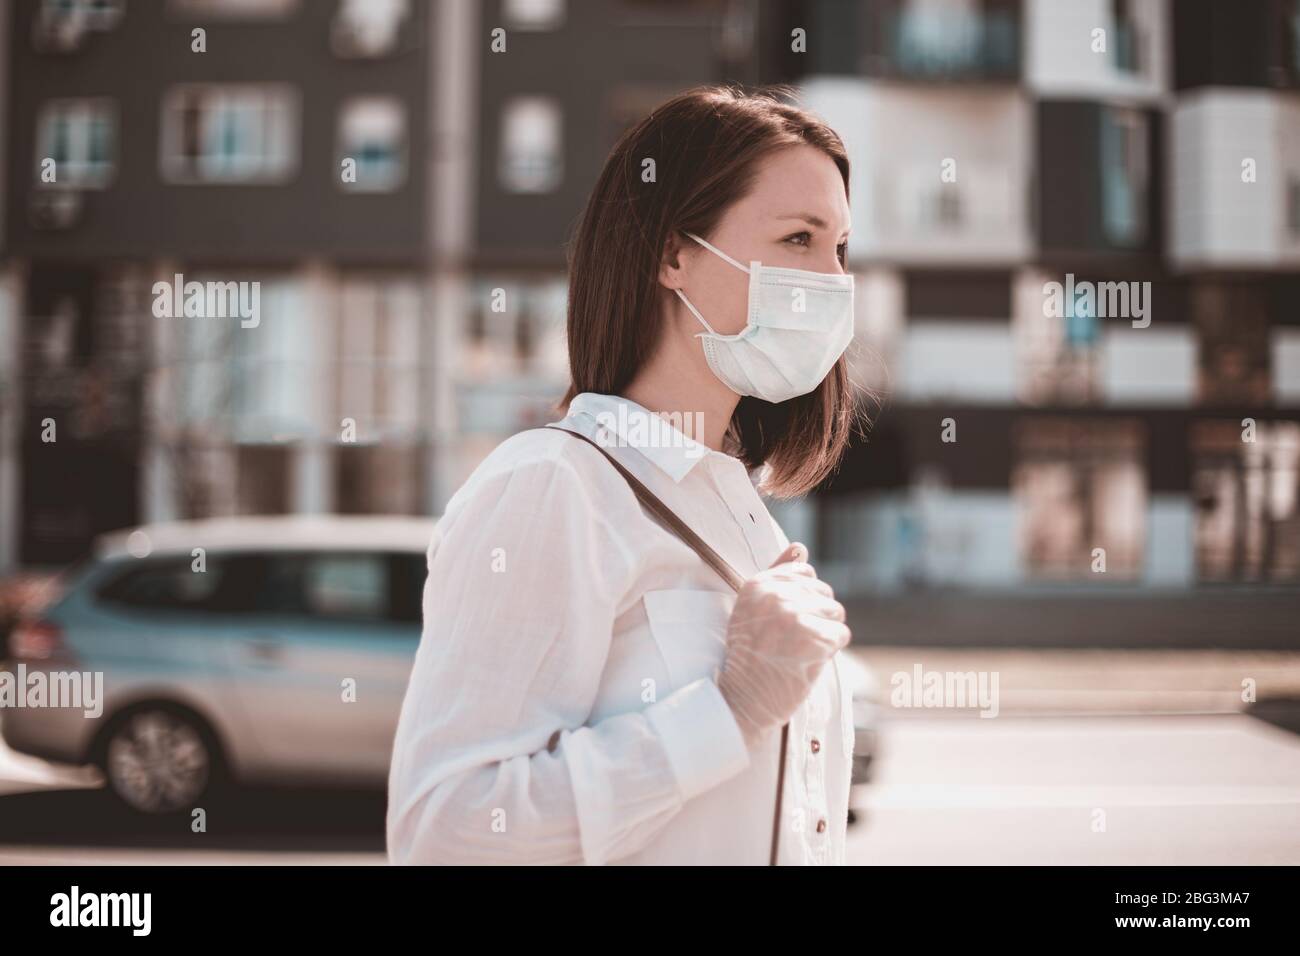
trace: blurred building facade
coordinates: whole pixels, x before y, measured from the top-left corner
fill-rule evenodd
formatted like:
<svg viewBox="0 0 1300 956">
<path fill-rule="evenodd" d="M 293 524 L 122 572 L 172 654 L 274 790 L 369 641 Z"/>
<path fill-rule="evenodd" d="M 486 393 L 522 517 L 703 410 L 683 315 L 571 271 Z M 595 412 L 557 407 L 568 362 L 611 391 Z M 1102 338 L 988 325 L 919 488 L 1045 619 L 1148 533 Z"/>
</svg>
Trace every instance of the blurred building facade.
<svg viewBox="0 0 1300 956">
<path fill-rule="evenodd" d="M 506 434 L 547 418 L 565 383 L 565 242 L 610 146 L 658 101 L 700 82 L 789 83 L 842 134 L 853 158 L 851 264 L 860 288 L 855 376 L 881 396 L 873 432 L 820 494 L 779 508 L 789 531 L 812 543 L 822 572 L 847 593 L 904 594 L 935 587 L 987 592 L 1085 588 L 1188 591 L 1209 584 L 1290 585 L 1300 580 L 1300 286 L 1300 1 L 1250 0 L 1225 7 L 1205 0 L 801 0 L 592 3 L 558 0 L 328 2 L 177 0 L 154 11 L 137 2 L 13 3 L 8 22 L 3 272 L 0 277 L 0 327 L 9 329 L 0 483 L 9 567 L 63 561 L 106 528 L 187 515 L 272 511 L 437 512 L 468 471 Z M 151 287 L 178 274 L 195 281 L 261 279 L 262 321 L 253 329 L 228 320 L 154 317 Z M 1120 317 L 1076 296 L 1058 316 L 1045 310 L 1050 285 L 1141 293 Z M 42 183 L 39 159 L 54 154 L 67 178 Z M 47 418 L 58 423 L 58 453 L 41 436 Z M 206 29 L 207 53 L 191 52 L 194 28 Z M 339 180 L 346 159 L 357 159 L 357 182 Z"/>
<path fill-rule="evenodd" d="M 914 585 L 981 589 L 1077 587 L 1185 589 L 1212 582 L 1295 583 L 1300 577 L 1300 518 L 1296 506 L 1300 426 L 1296 350 L 1299 339 L 1300 125 L 1300 4 L 1270 2 L 1235 4 L 1133 0 L 826 3 L 815 8 L 848 34 L 839 47 L 811 60 L 805 98 L 847 138 L 854 160 L 852 257 L 862 284 L 860 376 L 890 395 L 871 441 L 859 447 L 816 511 L 819 552 L 849 590 L 895 591 Z M 1102 296 L 1049 315 L 1049 284 L 1146 295 L 1145 313 L 1107 314 Z"/>
<path fill-rule="evenodd" d="M 6 143 L 6 277 L 16 294 L 20 345 L 7 356 L 22 372 L 17 398 L 17 507 L 5 520 L 18 563 L 54 563 L 75 557 L 95 533 L 117 526 L 211 513 L 420 511 L 426 507 L 431 431 L 421 412 L 428 392 L 431 199 L 423 145 L 431 125 L 430 26 L 424 4 L 181 1 L 154 3 L 69 1 L 15 3 L 8 24 L 11 96 Z M 165 314 L 193 283 L 217 283 L 221 298 L 190 314 Z M 236 317 L 223 295 L 238 288 L 250 317 Z M 156 283 L 179 288 L 177 297 L 158 294 Z"/>
</svg>

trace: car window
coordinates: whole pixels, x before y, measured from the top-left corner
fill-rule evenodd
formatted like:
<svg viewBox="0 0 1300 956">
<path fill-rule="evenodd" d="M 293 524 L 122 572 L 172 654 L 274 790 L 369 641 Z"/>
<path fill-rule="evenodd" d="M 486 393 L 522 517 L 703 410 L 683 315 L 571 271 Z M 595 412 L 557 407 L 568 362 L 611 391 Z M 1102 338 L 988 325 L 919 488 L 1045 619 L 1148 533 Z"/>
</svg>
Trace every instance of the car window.
<svg viewBox="0 0 1300 956">
<path fill-rule="evenodd" d="M 314 556 L 304 562 L 303 595 L 305 612 L 314 616 L 348 618 L 380 619 L 386 616 L 388 601 L 388 570 L 382 554 L 330 554 Z"/>
<path fill-rule="evenodd" d="M 107 602 L 145 609 L 198 610 L 213 610 L 218 608 L 227 566 L 222 562 L 208 560 L 204 570 L 194 570 L 189 556 L 136 563 L 112 578 L 99 592 L 99 597 Z"/>
<path fill-rule="evenodd" d="M 267 613 L 296 615 L 332 620 L 418 622 L 424 579 L 424 557 L 420 554 L 373 552 L 285 552 L 266 554 L 261 557 L 262 570 L 255 589 L 257 609 Z"/>
<path fill-rule="evenodd" d="M 101 600 L 132 608 L 296 616 L 341 621 L 388 621 L 407 624 L 419 622 L 426 571 L 423 553 L 393 552 L 263 552 L 227 552 L 207 556 L 205 572 L 193 571 L 188 556 L 132 561 L 120 572 L 112 575 L 97 593 Z"/>
</svg>

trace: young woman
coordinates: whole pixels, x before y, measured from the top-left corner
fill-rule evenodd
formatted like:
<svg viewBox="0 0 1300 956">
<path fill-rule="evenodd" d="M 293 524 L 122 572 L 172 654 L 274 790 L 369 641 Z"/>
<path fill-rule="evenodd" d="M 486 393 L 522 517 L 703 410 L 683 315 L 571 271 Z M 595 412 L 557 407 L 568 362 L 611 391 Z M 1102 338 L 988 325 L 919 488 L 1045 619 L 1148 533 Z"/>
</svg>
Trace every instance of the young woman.
<svg viewBox="0 0 1300 956">
<path fill-rule="evenodd" d="M 525 430 L 497 446 L 453 497 L 429 549 L 423 632 L 397 730 L 390 778 L 387 833 L 390 860 L 397 863 L 767 864 L 775 828 L 781 864 L 842 864 L 853 741 L 850 690 L 840 682 L 837 651 L 850 640 L 843 608 L 807 561 L 806 548 L 788 541 L 759 497 L 806 494 L 835 468 L 853 428 L 855 406 L 842 356 L 853 333 L 852 277 L 846 273 L 849 162 L 840 138 L 817 119 L 774 95 L 705 87 L 671 99 L 620 139 L 594 188 L 571 249 L 567 337 L 572 379 L 559 427 L 585 435 L 601 447 L 553 427 Z M 607 451 L 746 579 L 737 593 L 700 556 L 642 506 Z M 780 815 L 775 817 L 782 726 L 789 722 Z"/>
</svg>

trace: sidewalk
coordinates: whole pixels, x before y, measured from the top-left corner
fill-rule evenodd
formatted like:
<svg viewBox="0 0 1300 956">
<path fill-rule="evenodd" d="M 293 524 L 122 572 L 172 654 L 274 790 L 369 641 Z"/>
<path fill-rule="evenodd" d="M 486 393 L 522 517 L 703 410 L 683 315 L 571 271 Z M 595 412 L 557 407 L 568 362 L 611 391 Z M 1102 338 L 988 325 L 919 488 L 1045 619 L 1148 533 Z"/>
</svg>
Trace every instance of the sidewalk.
<svg viewBox="0 0 1300 956">
<path fill-rule="evenodd" d="M 998 712 L 1004 715 L 1137 714 L 1209 714 L 1245 712 L 1250 705 L 1243 698 L 1243 681 L 1252 680 L 1258 702 L 1300 697 L 1300 651 L 1132 650 L 912 647 L 867 647 L 851 646 L 851 653 L 870 667 L 879 681 L 883 713 L 891 719 L 916 715 L 941 716 L 943 709 L 892 705 L 890 696 L 910 686 L 917 664 L 923 672 L 987 673 L 989 682 L 997 674 Z M 971 716 L 972 709 L 952 709 L 953 716 Z"/>
</svg>

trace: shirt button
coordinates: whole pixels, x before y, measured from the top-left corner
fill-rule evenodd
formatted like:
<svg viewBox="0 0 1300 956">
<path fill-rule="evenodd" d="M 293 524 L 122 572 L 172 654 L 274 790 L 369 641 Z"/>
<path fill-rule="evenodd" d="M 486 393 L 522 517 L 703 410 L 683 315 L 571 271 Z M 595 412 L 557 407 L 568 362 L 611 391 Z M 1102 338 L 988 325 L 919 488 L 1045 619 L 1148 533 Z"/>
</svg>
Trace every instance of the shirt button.
<svg viewBox="0 0 1300 956">
<path fill-rule="evenodd" d="M 816 826 L 816 831 L 819 833 L 825 832 L 827 824 L 825 818 L 820 818 Z"/>
<path fill-rule="evenodd" d="M 821 745 L 819 739 L 813 738 L 810 745 L 813 753 L 819 753 Z"/>
</svg>

